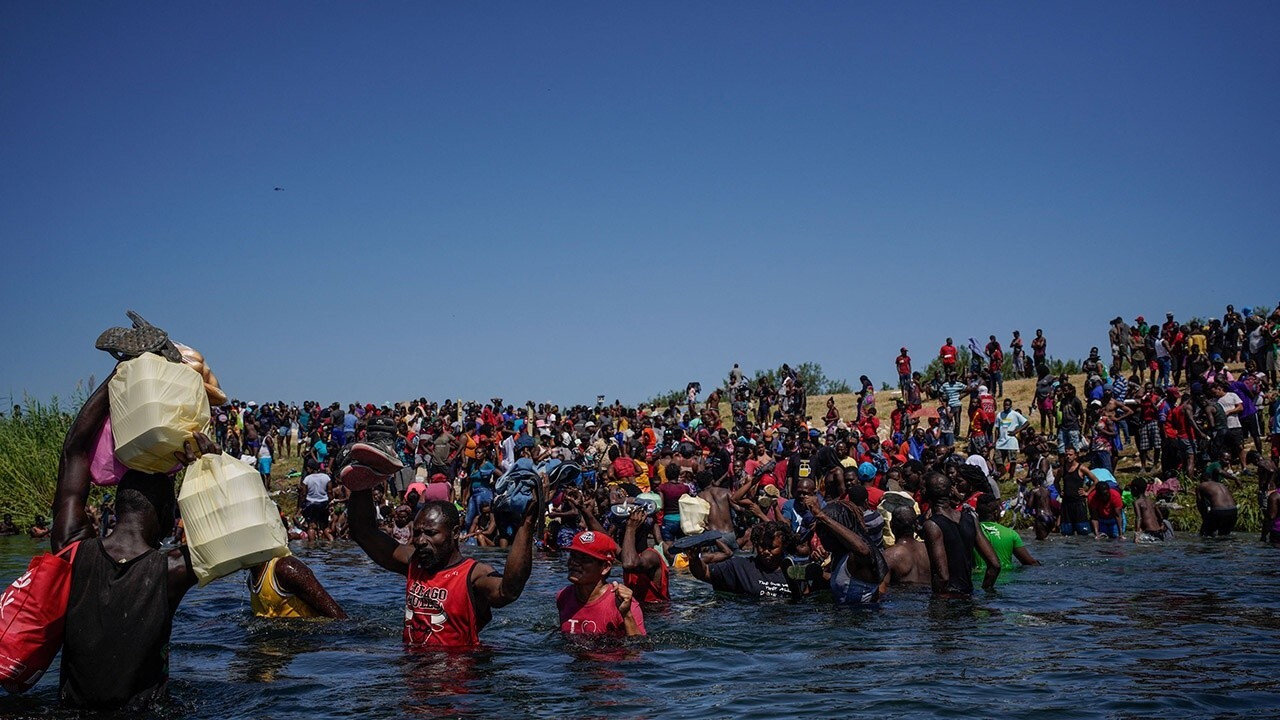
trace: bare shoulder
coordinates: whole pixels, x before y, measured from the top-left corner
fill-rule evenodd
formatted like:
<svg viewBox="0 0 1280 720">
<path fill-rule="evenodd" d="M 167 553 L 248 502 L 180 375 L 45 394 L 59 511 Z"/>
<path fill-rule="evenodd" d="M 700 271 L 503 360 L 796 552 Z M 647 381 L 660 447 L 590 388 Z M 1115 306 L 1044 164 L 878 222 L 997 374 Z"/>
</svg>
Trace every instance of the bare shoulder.
<svg viewBox="0 0 1280 720">
<path fill-rule="evenodd" d="M 470 576 L 472 581 L 477 581 L 482 579 L 491 577 L 498 578 L 502 577 L 502 573 L 498 571 L 492 566 L 486 563 L 476 561 L 471 569 Z"/>
</svg>

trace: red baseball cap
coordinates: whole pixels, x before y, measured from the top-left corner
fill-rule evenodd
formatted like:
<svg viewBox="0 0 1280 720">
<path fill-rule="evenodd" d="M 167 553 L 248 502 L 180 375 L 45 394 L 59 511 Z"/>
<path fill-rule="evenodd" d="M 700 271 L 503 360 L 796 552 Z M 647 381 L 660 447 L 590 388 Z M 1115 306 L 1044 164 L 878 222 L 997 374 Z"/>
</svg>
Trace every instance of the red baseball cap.
<svg viewBox="0 0 1280 720">
<path fill-rule="evenodd" d="M 618 546 L 608 534 L 588 530 L 579 533 L 574 536 L 567 549 L 574 552 L 579 552 L 605 562 L 613 562 L 619 550 Z"/>
</svg>

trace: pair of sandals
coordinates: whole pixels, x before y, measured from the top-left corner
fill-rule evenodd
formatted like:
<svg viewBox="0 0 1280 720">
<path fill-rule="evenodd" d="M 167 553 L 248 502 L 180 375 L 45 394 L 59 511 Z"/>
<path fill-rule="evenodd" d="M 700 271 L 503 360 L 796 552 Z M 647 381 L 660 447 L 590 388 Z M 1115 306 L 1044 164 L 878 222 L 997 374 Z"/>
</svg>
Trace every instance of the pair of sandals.
<svg viewBox="0 0 1280 720">
<path fill-rule="evenodd" d="M 133 328 L 113 327 L 103 332 L 96 341 L 95 347 L 112 355 L 116 360 L 121 362 L 135 358 L 147 353 L 155 353 L 172 362 L 182 363 L 182 354 L 165 331 L 149 323 L 134 311 L 130 310 L 126 312 L 133 324 Z"/>
<path fill-rule="evenodd" d="M 364 439 L 352 442 L 339 450 L 335 457 L 334 465 L 338 479 L 351 490 L 359 490 L 371 488 L 383 482 L 391 475 L 401 470 L 403 465 L 395 450 L 396 424 L 389 418 L 380 416 L 370 419 Z"/>
</svg>

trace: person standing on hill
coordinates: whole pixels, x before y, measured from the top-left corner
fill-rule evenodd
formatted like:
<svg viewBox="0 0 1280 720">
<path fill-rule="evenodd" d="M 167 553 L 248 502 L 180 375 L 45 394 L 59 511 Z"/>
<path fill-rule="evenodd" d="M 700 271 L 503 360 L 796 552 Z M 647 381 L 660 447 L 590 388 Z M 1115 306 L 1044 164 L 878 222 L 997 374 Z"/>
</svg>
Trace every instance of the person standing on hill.
<svg viewBox="0 0 1280 720">
<path fill-rule="evenodd" d="M 895 360 L 895 364 L 898 376 L 898 387 L 905 397 L 912 378 L 912 368 L 911 359 L 905 346 L 900 349 L 900 354 Z"/>
<path fill-rule="evenodd" d="M 1018 434 L 1028 427 L 1029 421 L 1026 417 L 1013 408 L 1013 403 L 1011 399 L 1006 398 L 1003 403 L 1002 411 L 996 416 L 995 425 L 996 434 L 995 445 L 998 454 L 1001 471 L 1012 479 L 1017 456 L 1020 450 Z"/>
<path fill-rule="evenodd" d="M 1036 335 L 1031 342 L 1033 357 L 1033 361 L 1037 370 L 1042 366 L 1046 364 L 1047 358 L 1047 341 L 1043 334 L 1043 329 L 1036 329 Z"/>
<path fill-rule="evenodd" d="M 990 376 L 989 384 L 994 397 L 1003 397 L 1003 371 L 1004 354 L 1000 344 L 994 335 L 989 335 L 989 341 L 985 347 L 985 354 L 988 360 L 988 365 Z"/>
<path fill-rule="evenodd" d="M 939 358 L 942 364 L 944 376 L 955 374 L 958 357 L 958 351 L 953 343 L 953 339 L 948 337 L 939 352 Z"/>
<path fill-rule="evenodd" d="M 1111 370 L 1112 376 L 1119 376 L 1122 370 L 1123 362 L 1129 357 L 1130 330 L 1128 325 L 1118 316 L 1110 322 L 1109 340 L 1112 361 Z"/>
<path fill-rule="evenodd" d="M 1023 341 L 1018 330 L 1014 330 L 1010 345 L 1012 355 L 1013 371 L 1015 378 L 1024 378 L 1033 376 L 1029 371 L 1026 361 L 1024 345 Z"/>
<path fill-rule="evenodd" d="M 946 405 L 952 417 L 954 435 L 959 437 L 961 433 L 962 397 L 969 393 L 969 386 L 959 381 L 954 372 L 948 372 L 947 381 L 943 383 L 940 389 L 946 400 Z"/>
</svg>

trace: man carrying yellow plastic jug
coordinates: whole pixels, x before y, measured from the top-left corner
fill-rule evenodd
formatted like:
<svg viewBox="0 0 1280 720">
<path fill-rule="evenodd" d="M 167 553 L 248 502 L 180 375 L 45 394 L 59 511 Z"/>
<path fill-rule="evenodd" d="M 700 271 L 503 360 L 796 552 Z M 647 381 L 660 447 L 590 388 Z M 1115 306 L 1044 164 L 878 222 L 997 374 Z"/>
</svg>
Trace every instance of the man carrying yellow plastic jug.
<svg viewBox="0 0 1280 720">
<path fill-rule="evenodd" d="M 350 535 L 373 561 L 385 569 L 407 577 L 403 638 L 406 646 L 414 648 L 447 648 L 469 647 L 478 644 L 478 632 L 490 621 L 492 609 L 506 606 L 520 597 L 531 571 L 534 527 L 544 511 L 541 492 L 528 505 L 512 540 L 504 572 L 499 572 L 489 565 L 462 556 L 459 549 L 460 520 L 457 507 L 451 502 L 427 501 L 413 520 L 411 544 L 401 544 L 377 525 L 371 489 L 352 490 L 348 505 Z"/>
<path fill-rule="evenodd" d="M 160 701 L 166 696 L 169 642 L 173 616 L 186 591 L 197 582 L 186 546 L 162 551 L 160 541 L 174 530 L 176 503 L 171 476 L 128 470 L 120 481 L 116 496 L 117 523 L 113 534 L 100 540 L 85 509 L 90 485 L 90 468 L 98 437 L 110 412 L 106 381 L 87 400 L 66 436 L 59 468 L 51 545 L 54 553 L 73 542 L 80 542 L 73 563 L 60 674 L 60 698 L 65 705 L 97 709 L 141 709 Z M 199 432 L 174 458 L 184 465 L 196 461 L 198 453 L 221 453 L 220 449 Z"/>
</svg>

